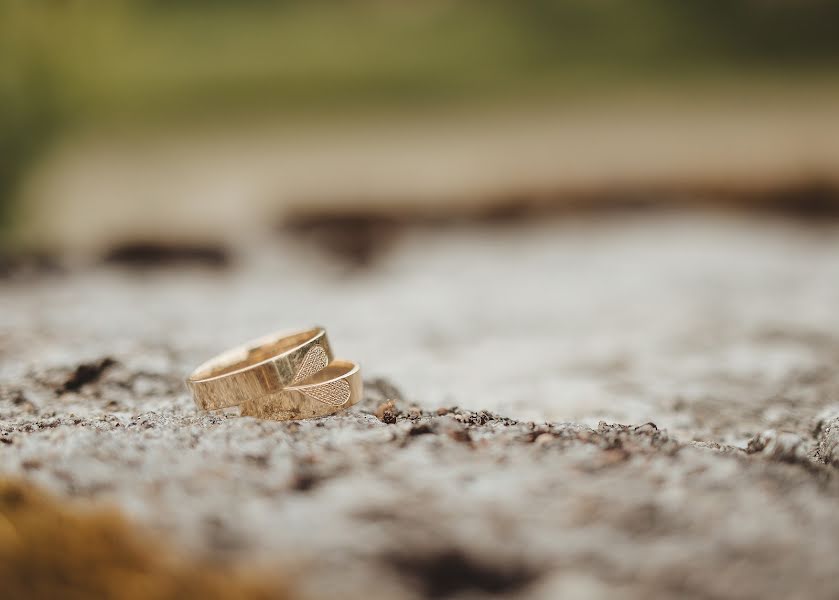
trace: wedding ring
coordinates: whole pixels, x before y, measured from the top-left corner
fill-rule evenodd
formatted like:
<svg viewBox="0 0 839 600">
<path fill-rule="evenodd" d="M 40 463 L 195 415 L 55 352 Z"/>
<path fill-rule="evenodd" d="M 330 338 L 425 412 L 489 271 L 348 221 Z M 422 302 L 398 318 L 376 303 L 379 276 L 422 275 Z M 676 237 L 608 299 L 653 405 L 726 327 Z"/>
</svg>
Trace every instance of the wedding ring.
<svg viewBox="0 0 839 600">
<path fill-rule="evenodd" d="M 240 405 L 240 415 L 277 420 L 287 420 L 326 416 L 353 405 L 361 399 L 363 388 L 359 365 L 353 362 L 344 360 L 334 360 L 326 367 L 311 375 L 302 382 L 289 385 L 280 392 L 248 400 Z"/>
<path fill-rule="evenodd" d="M 319 327 L 298 332 L 272 334 L 234 348 L 202 364 L 187 378 L 187 384 L 198 407 L 203 410 L 213 410 L 232 407 L 270 395 L 279 393 L 289 386 L 297 385 L 326 368 L 333 357 L 325 330 Z M 339 397 L 328 396 L 334 400 Z"/>
</svg>

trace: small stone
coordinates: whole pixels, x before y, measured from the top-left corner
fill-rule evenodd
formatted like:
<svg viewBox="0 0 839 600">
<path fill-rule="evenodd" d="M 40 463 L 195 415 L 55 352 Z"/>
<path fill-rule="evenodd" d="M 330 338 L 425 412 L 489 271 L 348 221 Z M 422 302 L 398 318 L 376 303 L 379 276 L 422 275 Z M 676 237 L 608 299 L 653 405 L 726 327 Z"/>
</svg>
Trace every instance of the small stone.
<svg viewBox="0 0 839 600">
<path fill-rule="evenodd" d="M 389 424 L 395 424 L 397 421 L 397 415 L 394 400 L 388 400 L 379 405 L 375 412 L 375 416 L 384 423 Z"/>
</svg>

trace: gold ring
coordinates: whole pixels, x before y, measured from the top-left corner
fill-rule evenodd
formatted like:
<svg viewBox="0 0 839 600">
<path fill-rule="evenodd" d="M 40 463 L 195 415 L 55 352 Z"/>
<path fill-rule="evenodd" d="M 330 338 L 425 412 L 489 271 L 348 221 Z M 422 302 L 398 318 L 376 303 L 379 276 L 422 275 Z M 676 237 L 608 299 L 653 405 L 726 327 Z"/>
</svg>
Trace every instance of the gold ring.
<svg viewBox="0 0 839 600">
<path fill-rule="evenodd" d="M 288 386 L 298 384 L 327 367 L 333 357 L 325 330 L 319 327 L 298 332 L 272 334 L 234 348 L 202 364 L 187 378 L 187 384 L 198 407 L 203 410 L 213 410 L 232 407 L 270 395 L 279 393 Z"/>
<path fill-rule="evenodd" d="M 252 416 L 265 419 L 282 420 L 298 419 L 325 416 L 346 408 L 356 403 L 361 399 L 363 388 L 359 365 L 353 362 L 344 360 L 334 360 L 328 366 L 307 378 L 304 382 L 290 385 L 280 392 L 247 401 L 240 405 L 241 416 Z"/>
</svg>

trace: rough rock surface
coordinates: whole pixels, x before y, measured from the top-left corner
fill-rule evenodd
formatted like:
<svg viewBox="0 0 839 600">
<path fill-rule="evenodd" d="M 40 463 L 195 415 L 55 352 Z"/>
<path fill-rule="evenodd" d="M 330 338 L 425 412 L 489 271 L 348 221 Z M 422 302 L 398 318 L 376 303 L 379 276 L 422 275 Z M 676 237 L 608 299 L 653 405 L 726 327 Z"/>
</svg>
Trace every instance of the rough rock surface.
<svg viewBox="0 0 839 600">
<path fill-rule="evenodd" d="M 514 595 L 531 598 L 588 597 L 835 598 L 839 590 L 839 227 L 678 216 L 401 231 L 364 268 L 306 238 L 275 240 L 239 250 L 227 266 L 102 267 L 4 280 L 0 302 L 0 463 L 2 474 L 21 475 L 62 496 L 113 504 L 184 552 L 239 564 L 294 564 L 304 591 L 322 597 L 439 598 Z M 191 368 L 215 352 L 271 329 L 326 324 L 338 356 L 361 360 L 367 380 L 366 398 L 350 412 L 320 420 L 284 424 L 195 411 L 181 381 Z"/>
</svg>

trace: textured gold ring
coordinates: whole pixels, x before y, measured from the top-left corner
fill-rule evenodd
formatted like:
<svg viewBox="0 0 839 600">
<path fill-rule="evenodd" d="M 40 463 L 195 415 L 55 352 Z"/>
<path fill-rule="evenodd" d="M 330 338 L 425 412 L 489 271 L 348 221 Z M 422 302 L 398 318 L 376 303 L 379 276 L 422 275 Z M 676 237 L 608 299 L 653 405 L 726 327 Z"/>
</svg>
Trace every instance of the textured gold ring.
<svg viewBox="0 0 839 600">
<path fill-rule="evenodd" d="M 357 403 L 361 398 L 363 388 L 359 365 L 353 362 L 344 360 L 334 360 L 325 368 L 310 376 L 302 382 L 291 385 L 276 393 L 246 401 L 240 408 L 242 416 L 252 416 L 266 419 L 283 420 L 309 418 L 329 415 Z"/>
<path fill-rule="evenodd" d="M 202 364 L 187 378 L 187 384 L 198 407 L 204 410 L 213 410 L 232 407 L 270 395 L 278 393 L 288 386 L 298 384 L 327 367 L 333 357 L 325 330 L 319 327 L 292 333 L 279 333 L 263 337 L 232 349 Z"/>
</svg>

